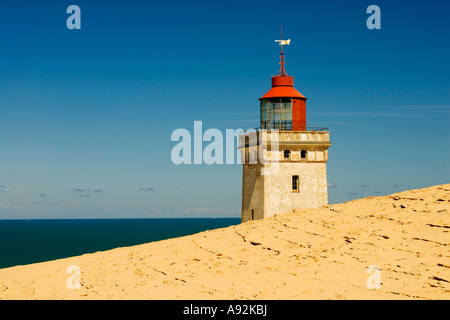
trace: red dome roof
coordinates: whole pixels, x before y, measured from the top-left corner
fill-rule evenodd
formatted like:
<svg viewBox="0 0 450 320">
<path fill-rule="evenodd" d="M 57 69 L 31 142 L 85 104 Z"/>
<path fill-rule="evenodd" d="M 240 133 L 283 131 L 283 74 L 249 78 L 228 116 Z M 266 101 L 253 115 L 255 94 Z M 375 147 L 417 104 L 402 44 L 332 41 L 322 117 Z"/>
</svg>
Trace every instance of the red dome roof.
<svg viewBox="0 0 450 320">
<path fill-rule="evenodd" d="M 297 98 L 306 100 L 307 98 L 304 96 L 293 87 L 293 77 L 287 76 L 277 76 L 272 77 L 272 88 L 263 96 L 259 99 L 275 98 L 280 97 Z"/>
<path fill-rule="evenodd" d="M 281 97 L 298 98 L 307 100 L 305 99 L 308 99 L 304 96 L 294 88 L 285 86 L 282 86 L 278 87 L 274 87 L 271 89 L 263 96 L 260 99 L 272 98 Z"/>
</svg>

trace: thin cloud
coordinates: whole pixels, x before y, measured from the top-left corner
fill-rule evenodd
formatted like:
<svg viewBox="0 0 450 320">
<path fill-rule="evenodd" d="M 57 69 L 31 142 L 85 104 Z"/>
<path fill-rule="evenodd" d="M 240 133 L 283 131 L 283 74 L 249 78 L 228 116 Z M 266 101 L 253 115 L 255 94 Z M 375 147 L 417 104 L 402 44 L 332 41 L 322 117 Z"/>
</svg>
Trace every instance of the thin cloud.
<svg viewBox="0 0 450 320">
<path fill-rule="evenodd" d="M 94 192 L 96 193 L 105 192 L 101 189 L 93 189 L 95 190 L 87 189 L 80 188 L 76 188 L 72 190 L 74 192 L 81 193 L 85 193 Z"/>
<path fill-rule="evenodd" d="M 400 107 L 410 112 L 419 113 L 441 113 L 446 114 L 450 113 L 450 105 L 409 105 L 411 106 L 408 106 Z"/>
<path fill-rule="evenodd" d="M 240 213 L 240 211 L 235 209 L 221 208 L 190 208 L 183 210 L 182 213 L 187 215 L 194 216 L 238 216 Z"/>
<path fill-rule="evenodd" d="M 337 184 L 330 182 L 328 182 L 327 185 L 328 188 L 337 188 Z"/>
<path fill-rule="evenodd" d="M 358 187 L 362 188 L 360 187 L 365 188 L 373 186 L 371 185 L 365 184 L 362 184 L 357 186 Z"/>
<path fill-rule="evenodd" d="M 45 197 L 47 195 L 43 193 L 38 196 L 40 197 Z"/>
<path fill-rule="evenodd" d="M 334 112 L 311 112 L 310 115 L 317 116 L 328 116 L 339 117 L 337 116 L 344 117 L 404 117 L 408 118 L 415 117 L 423 117 L 423 115 L 415 114 L 402 114 L 388 113 L 366 112 L 338 112 L 340 113 Z"/>
<path fill-rule="evenodd" d="M 345 192 L 346 195 L 354 196 L 355 195 L 359 195 L 362 193 L 358 192 Z"/>
<path fill-rule="evenodd" d="M 151 187 L 146 187 L 148 188 L 141 188 L 138 190 L 143 191 L 152 192 L 157 190 Z"/>
<path fill-rule="evenodd" d="M 83 192 L 78 195 L 81 197 L 90 197 L 90 194 L 87 192 Z"/>
<path fill-rule="evenodd" d="M 212 209 L 210 208 L 191 208 L 183 210 L 183 213 L 193 214 L 192 213 L 196 214 L 211 213 Z"/>
<path fill-rule="evenodd" d="M 368 111 L 329 112 L 328 111 L 320 112 L 310 112 L 309 115 L 318 116 L 348 117 L 397 117 L 404 118 L 431 117 L 435 117 L 448 116 L 450 112 L 450 105 L 424 105 L 422 106 L 393 106 L 389 109 L 401 111 L 402 112 L 394 112 L 384 111 L 380 112 Z M 408 111 L 410 112 L 403 112 Z"/>
</svg>

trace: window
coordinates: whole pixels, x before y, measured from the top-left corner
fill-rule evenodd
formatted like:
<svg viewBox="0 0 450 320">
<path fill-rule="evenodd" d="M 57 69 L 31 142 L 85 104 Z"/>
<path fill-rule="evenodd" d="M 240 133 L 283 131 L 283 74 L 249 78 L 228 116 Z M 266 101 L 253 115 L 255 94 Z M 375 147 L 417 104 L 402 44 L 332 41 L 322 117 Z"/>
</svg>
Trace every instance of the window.
<svg viewBox="0 0 450 320">
<path fill-rule="evenodd" d="M 245 136 L 245 137 L 244 140 L 245 138 L 244 144 L 245 142 L 245 147 L 249 147 L 250 143 L 250 137 L 249 136 Z"/>
<path fill-rule="evenodd" d="M 278 129 L 285 130 L 292 130 L 292 121 L 290 120 L 288 121 L 281 121 L 280 126 L 279 125 Z"/>
<path fill-rule="evenodd" d="M 284 157 L 285 159 L 289 159 L 290 157 L 290 151 L 289 150 L 285 150 L 284 153 Z"/>
<path fill-rule="evenodd" d="M 251 209 L 251 220 L 254 220 L 254 209 Z"/>
<path fill-rule="evenodd" d="M 261 128 L 266 129 L 292 130 L 292 98 L 273 98 L 271 99 L 265 99 L 261 100 L 260 105 L 260 120 Z"/>
<path fill-rule="evenodd" d="M 299 177 L 298 175 L 294 175 L 293 177 L 292 175 L 292 190 L 295 191 L 299 191 Z"/>
<path fill-rule="evenodd" d="M 301 159 L 306 159 L 307 155 L 307 151 L 303 150 L 301 152 Z"/>
</svg>

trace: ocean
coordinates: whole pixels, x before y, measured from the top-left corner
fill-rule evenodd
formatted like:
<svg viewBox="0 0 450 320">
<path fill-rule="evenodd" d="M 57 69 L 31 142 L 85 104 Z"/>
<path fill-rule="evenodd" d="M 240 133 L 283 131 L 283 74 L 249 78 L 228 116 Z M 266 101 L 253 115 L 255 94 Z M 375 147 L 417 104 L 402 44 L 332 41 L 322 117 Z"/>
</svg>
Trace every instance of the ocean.
<svg viewBox="0 0 450 320">
<path fill-rule="evenodd" d="M 131 246 L 161 240 L 193 234 L 199 232 L 240 224 L 241 218 L 175 218 L 173 219 L 64 219 L 20 220 L 0 220 L 0 268 L 8 267 L 52 260 L 112 249 L 118 247 Z"/>
</svg>

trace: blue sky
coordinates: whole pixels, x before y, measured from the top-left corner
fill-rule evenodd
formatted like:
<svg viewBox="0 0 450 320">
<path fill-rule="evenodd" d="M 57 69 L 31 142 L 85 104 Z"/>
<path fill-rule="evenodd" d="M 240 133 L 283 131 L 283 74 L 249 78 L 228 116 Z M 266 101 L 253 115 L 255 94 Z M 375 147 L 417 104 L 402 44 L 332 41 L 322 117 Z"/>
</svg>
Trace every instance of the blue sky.
<svg viewBox="0 0 450 320">
<path fill-rule="evenodd" d="M 192 130 L 194 120 L 203 120 L 203 128 L 232 129 L 258 127 L 259 99 L 270 87 L 270 77 L 279 71 L 279 48 L 276 44 L 282 24 L 285 38 L 291 38 L 291 45 L 285 48 L 286 70 L 294 79 L 294 87 L 307 97 L 307 126 L 328 126 L 332 144 L 327 165 L 330 203 L 447 183 L 450 177 L 450 125 L 448 1 L 100 1 L 20 1 L 4 0 L 0 8 L 0 218 L 240 217 L 242 172 L 241 165 L 173 165 L 169 154 L 176 143 L 169 139 L 176 128 Z M 374 3 L 381 8 L 381 30 L 368 30 L 366 8 Z M 66 8 L 72 4 L 81 7 L 81 30 L 68 30 Z"/>
</svg>

